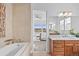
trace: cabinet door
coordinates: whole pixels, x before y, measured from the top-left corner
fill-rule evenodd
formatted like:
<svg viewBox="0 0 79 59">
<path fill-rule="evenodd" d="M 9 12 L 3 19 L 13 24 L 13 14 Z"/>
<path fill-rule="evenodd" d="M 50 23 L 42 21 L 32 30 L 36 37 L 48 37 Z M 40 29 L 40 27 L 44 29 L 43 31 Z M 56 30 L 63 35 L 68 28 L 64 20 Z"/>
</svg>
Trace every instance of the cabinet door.
<svg viewBox="0 0 79 59">
<path fill-rule="evenodd" d="M 65 46 L 65 56 L 73 56 L 73 46 Z"/>
<path fill-rule="evenodd" d="M 79 56 L 79 46 L 77 46 L 77 51 L 76 55 Z"/>
<path fill-rule="evenodd" d="M 75 44 L 75 46 L 73 48 L 73 52 L 74 56 L 79 56 L 79 44 Z"/>
<path fill-rule="evenodd" d="M 74 55 L 79 56 L 79 40 L 76 40 L 73 52 L 74 52 Z"/>
</svg>

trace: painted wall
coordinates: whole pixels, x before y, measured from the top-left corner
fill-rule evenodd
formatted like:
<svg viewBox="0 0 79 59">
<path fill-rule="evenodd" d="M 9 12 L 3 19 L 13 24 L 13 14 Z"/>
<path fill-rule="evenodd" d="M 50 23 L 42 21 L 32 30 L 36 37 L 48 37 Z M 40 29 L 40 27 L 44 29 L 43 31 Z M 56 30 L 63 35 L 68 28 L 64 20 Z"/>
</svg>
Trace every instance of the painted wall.
<svg viewBox="0 0 79 59">
<path fill-rule="evenodd" d="M 72 3 L 39 3 L 41 4 L 38 3 L 34 4 L 33 2 L 32 7 L 33 9 L 42 10 L 43 10 L 47 11 L 47 15 L 48 17 L 53 16 L 58 16 L 59 12 L 64 10 L 67 11 L 65 10 L 72 11 L 74 17 L 75 16 L 79 16 L 79 11 L 78 13 L 79 7 L 78 8 L 79 4 L 75 3 L 74 4 Z"/>
<path fill-rule="evenodd" d="M 79 16 L 73 16 L 72 19 L 72 27 L 74 30 L 74 31 L 79 33 Z"/>
<path fill-rule="evenodd" d="M 13 25 L 13 38 L 18 39 L 22 39 L 20 40 L 30 42 L 31 38 L 31 7 L 29 3 L 25 4 L 13 4 L 13 19 L 12 23 L 13 21 L 12 27 Z"/>
</svg>

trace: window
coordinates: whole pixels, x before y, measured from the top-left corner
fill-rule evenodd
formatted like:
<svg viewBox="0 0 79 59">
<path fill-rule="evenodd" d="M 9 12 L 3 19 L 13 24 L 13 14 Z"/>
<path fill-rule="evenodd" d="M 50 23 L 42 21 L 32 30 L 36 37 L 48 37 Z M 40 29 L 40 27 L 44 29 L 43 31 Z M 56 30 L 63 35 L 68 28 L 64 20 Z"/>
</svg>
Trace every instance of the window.
<svg viewBox="0 0 79 59">
<path fill-rule="evenodd" d="M 65 30 L 70 30 L 71 28 L 71 17 L 69 17 L 65 19 Z"/>
<path fill-rule="evenodd" d="M 60 30 L 64 30 L 64 20 L 61 20 L 60 23 Z"/>
<path fill-rule="evenodd" d="M 60 21 L 60 30 L 70 30 L 71 28 L 71 17 L 69 17 Z"/>
<path fill-rule="evenodd" d="M 68 11 L 64 11 L 60 13 L 59 16 L 61 16 L 62 19 L 60 21 L 60 30 L 71 30 L 71 17 L 72 13 Z"/>
</svg>

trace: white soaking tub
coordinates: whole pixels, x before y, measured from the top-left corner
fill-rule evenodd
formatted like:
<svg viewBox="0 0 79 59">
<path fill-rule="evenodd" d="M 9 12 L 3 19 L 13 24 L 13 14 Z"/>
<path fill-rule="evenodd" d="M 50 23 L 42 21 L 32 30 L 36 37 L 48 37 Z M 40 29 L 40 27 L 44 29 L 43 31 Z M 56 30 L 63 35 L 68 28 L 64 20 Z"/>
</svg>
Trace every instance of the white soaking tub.
<svg viewBox="0 0 79 59">
<path fill-rule="evenodd" d="M 1 48 L 0 49 L 0 56 L 25 56 L 30 55 L 30 47 L 29 43 L 13 43 L 15 44 L 6 45 L 5 47 Z"/>
</svg>

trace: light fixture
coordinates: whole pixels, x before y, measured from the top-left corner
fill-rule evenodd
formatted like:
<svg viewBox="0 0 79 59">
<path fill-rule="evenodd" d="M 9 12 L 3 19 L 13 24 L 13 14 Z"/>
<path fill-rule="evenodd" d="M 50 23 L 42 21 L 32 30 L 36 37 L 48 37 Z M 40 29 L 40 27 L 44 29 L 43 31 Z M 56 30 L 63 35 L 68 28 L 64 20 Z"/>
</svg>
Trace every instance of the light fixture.
<svg viewBox="0 0 79 59">
<path fill-rule="evenodd" d="M 72 12 L 69 12 L 68 16 L 71 16 L 72 14 Z"/>
<path fill-rule="evenodd" d="M 59 13 L 59 17 L 64 16 L 71 16 L 72 14 L 72 12 L 70 11 L 64 11 Z"/>
<path fill-rule="evenodd" d="M 65 10 L 63 13 L 63 16 L 67 16 L 68 14 Z"/>
</svg>

